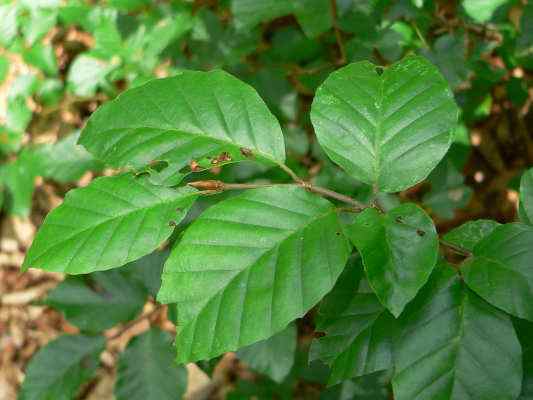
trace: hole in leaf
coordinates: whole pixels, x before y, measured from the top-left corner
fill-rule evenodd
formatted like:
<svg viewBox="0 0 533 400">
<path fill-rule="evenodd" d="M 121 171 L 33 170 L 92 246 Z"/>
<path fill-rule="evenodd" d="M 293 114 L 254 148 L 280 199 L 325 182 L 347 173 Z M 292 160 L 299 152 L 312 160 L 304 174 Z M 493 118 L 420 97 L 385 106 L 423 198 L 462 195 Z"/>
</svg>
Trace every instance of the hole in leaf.
<svg viewBox="0 0 533 400">
<path fill-rule="evenodd" d="M 384 67 L 380 66 L 376 66 L 375 68 L 375 72 L 379 75 L 382 75 L 384 71 Z"/>
</svg>

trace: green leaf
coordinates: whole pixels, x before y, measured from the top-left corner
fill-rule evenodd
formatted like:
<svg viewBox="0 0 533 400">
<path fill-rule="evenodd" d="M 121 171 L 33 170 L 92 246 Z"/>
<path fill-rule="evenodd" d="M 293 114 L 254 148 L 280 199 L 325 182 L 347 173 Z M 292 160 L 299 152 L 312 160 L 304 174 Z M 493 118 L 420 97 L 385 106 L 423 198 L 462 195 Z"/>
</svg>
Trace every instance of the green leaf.
<svg viewBox="0 0 533 400">
<path fill-rule="evenodd" d="M 10 65 L 9 60 L 8 58 L 2 55 L 0 55 L 0 84 L 2 84 L 7 76 L 9 72 Z"/>
<path fill-rule="evenodd" d="M 14 4 L 10 4 L 0 5 L 0 21 L 3 21 L 0 25 L 0 46 L 8 47 L 16 36 L 17 34 L 17 21 L 18 7 L 16 3 Z"/>
<path fill-rule="evenodd" d="M 260 1 L 252 0 L 232 0 L 231 5 L 231 11 L 234 18 L 235 25 L 240 29 L 252 28 L 260 22 L 264 22 L 279 17 L 291 14 L 293 10 L 293 5 L 291 1 L 283 0 L 264 0 Z"/>
<path fill-rule="evenodd" d="M 434 275 L 412 304 L 408 306 L 399 321 L 401 325 L 402 333 L 394 348 L 395 375 L 393 379 L 394 399 L 401 400 L 441 399 L 446 400 L 514 400 L 520 392 L 522 375 L 521 348 L 509 317 L 485 302 L 467 288 L 466 288 L 452 268 L 444 266 L 436 269 Z"/>
<path fill-rule="evenodd" d="M 529 321 L 521 319 L 514 319 L 513 321 L 515 329 L 522 347 L 522 352 L 523 376 L 521 393 L 517 400 L 533 400 L 533 323 Z"/>
<path fill-rule="evenodd" d="M 437 38 L 431 50 L 423 50 L 422 53 L 431 61 L 438 66 L 440 70 L 449 83 L 452 88 L 456 88 L 462 83 L 467 80 L 469 73 L 469 69 L 466 62 L 466 56 L 465 41 L 462 35 L 446 34 Z"/>
<path fill-rule="evenodd" d="M 408 57 L 379 73 L 379 68 L 367 61 L 351 64 L 332 73 L 319 88 L 312 105 L 311 116 L 318 140 L 330 158 L 355 178 L 368 184 L 375 185 L 379 191 L 390 192 L 401 191 L 425 179 L 446 153 L 452 141 L 452 132 L 457 123 L 458 109 L 447 83 L 436 67 L 421 57 Z"/>
<path fill-rule="evenodd" d="M 53 47 L 49 45 L 35 44 L 30 48 L 25 50 L 23 54 L 24 60 L 28 63 L 38 68 L 43 71 L 46 75 L 50 76 L 54 76 L 58 74 L 58 69 L 57 62 Z"/>
<path fill-rule="evenodd" d="M 173 348 L 171 335 L 156 328 L 152 329 L 132 339 L 123 353 L 120 357 L 118 365 L 118 374 L 114 392 L 116 400 L 169 400 L 180 399 L 184 393 L 187 385 L 187 372 L 185 367 L 176 365 L 173 359 Z"/>
<path fill-rule="evenodd" d="M 99 354 L 103 351 L 105 344 L 105 338 L 101 336 L 64 335 L 49 343 L 38 351 L 29 364 L 26 371 L 26 376 L 17 399 L 22 400 L 42 400 L 46 399 L 63 400 L 71 400 L 75 398 L 80 386 L 92 378 L 99 363 Z"/>
<path fill-rule="evenodd" d="M 412 300 L 420 289 L 427 281 L 436 263 L 438 255 L 438 237 L 432 221 L 423 210 L 414 204 L 409 203 L 398 206 L 384 215 L 374 208 L 368 208 L 357 216 L 354 223 L 346 228 L 346 233 L 361 255 L 369 283 L 384 306 L 388 308 L 395 317 L 399 316 L 407 303 Z"/>
<path fill-rule="evenodd" d="M 26 217 L 29 216 L 32 205 L 32 198 L 34 190 L 34 181 L 41 169 L 41 165 L 40 160 L 33 151 L 29 149 L 25 149 L 20 153 L 15 161 L 5 165 L 0 165 L 0 182 L 4 183 L 8 191 L 7 202 L 7 209 L 10 214 Z"/>
<path fill-rule="evenodd" d="M 331 14 L 331 0 L 296 0 L 294 3 L 294 13 L 299 24 L 301 25 L 302 29 L 308 37 L 315 37 L 327 31 L 332 28 L 333 22 Z"/>
<path fill-rule="evenodd" d="M 344 267 L 351 247 L 342 234 L 336 210 L 331 203 L 298 187 L 289 186 L 255 189 L 216 204 L 203 213 L 187 230 L 165 264 L 162 286 L 157 299 L 164 303 L 177 303 L 178 324 L 179 328 L 177 337 L 178 361 L 182 362 L 211 358 L 267 338 L 285 328 L 289 322 L 302 316 L 330 290 Z"/>
<path fill-rule="evenodd" d="M 98 178 L 85 187 L 70 191 L 61 205 L 49 213 L 30 247 L 23 264 L 23 268 L 31 267 L 72 274 L 80 274 L 119 267 L 153 251 L 171 235 L 174 225 L 182 220 L 192 205 L 197 192 L 191 188 L 172 189 L 150 184 L 146 178 L 124 174 L 118 176 Z"/>
<path fill-rule="evenodd" d="M 493 16 L 497 9 L 509 3 L 509 0 L 463 0 L 462 5 L 466 14 L 476 22 L 481 23 L 488 22 Z"/>
<path fill-rule="evenodd" d="M 161 286 L 161 277 L 164 264 L 169 254 L 169 250 L 157 251 L 157 250 L 152 253 L 145 256 L 128 264 L 124 267 L 125 271 L 129 278 L 142 284 L 148 293 L 155 298 Z"/>
<path fill-rule="evenodd" d="M 32 8 L 30 11 L 28 20 L 21 26 L 25 40 L 28 46 L 33 46 L 49 32 L 53 28 L 56 23 L 57 17 L 57 10 L 41 8 Z"/>
<path fill-rule="evenodd" d="M 31 121 L 32 117 L 32 112 L 28 107 L 26 98 L 19 96 L 12 98 L 8 99 L 7 109 L 6 126 L 13 131 L 24 132 L 28 126 Z"/>
<path fill-rule="evenodd" d="M 268 376 L 275 381 L 279 383 L 283 382 L 291 370 L 294 363 L 297 340 L 297 332 L 294 324 L 290 324 L 287 328 L 267 339 L 240 349 L 237 353 L 238 358 L 245 363 L 252 369 Z"/>
<path fill-rule="evenodd" d="M 431 210 L 437 216 L 444 219 L 453 219 L 456 210 L 465 207 L 468 203 L 473 193 L 472 189 L 465 185 L 463 175 L 458 171 L 449 157 L 441 161 L 428 177 L 428 180 L 431 184 L 431 191 L 424 195 L 423 201 Z"/>
<path fill-rule="evenodd" d="M 76 145 L 79 137 L 79 132 L 76 132 L 52 144 L 43 145 L 36 151 L 42 159 L 43 165 L 43 169 L 41 172 L 44 177 L 49 178 L 61 183 L 75 182 L 82 177 L 85 172 L 90 171 L 98 171 L 102 169 L 103 165 L 98 161 L 80 145 Z"/>
<path fill-rule="evenodd" d="M 445 241 L 454 245 L 460 247 L 469 251 L 473 251 L 474 247 L 484 238 L 491 233 L 494 229 L 500 225 L 497 221 L 480 219 L 480 220 L 469 221 L 445 234 L 443 238 Z"/>
<path fill-rule="evenodd" d="M 283 136 L 278 122 L 254 90 L 249 86 L 223 71 L 201 72 L 185 71 L 175 77 L 155 80 L 126 92 L 113 101 L 107 103 L 92 115 L 81 135 L 80 143 L 98 158 L 113 166 L 144 167 L 155 161 L 169 163 L 167 170 L 173 172 L 189 164 L 191 160 L 205 158 L 206 168 L 212 167 L 222 154 L 227 161 L 243 160 L 253 156 L 279 163 L 285 159 Z"/>
<path fill-rule="evenodd" d="M 70 91 L 76 95 L 82 97 L 89 97 L 94 96 L 98 88 L 104 84 L 106 75 L 114 68 L 110 64 L 105 61 L 96 58 L 89 54 L 80 54 L 70 65 L 67 77 L 67 84 Z"/>
<path fill-rule="evenodd" d="M 69 276 L 54 289 L 49 294 L 44 302 L 62 313 L 71 324 L 77 326 L 81 331 L 95 333 L 110 328 L 119 323 L 129 321 L 142 311 L 148 293 L 141 284 L 128 278 L 123 270 L 112 271 L 98 272 L 83 276 Z"/>
<path fill-rule="evenodd" d="M 526 319 L 533 320 L 533 270 L 531 261 L 533 257 L 533 227 L 517 223 L 498 226 L 487 236 L 480 241 L 473 249 L 473 258 L 468 260 L 461 268 L 465 281 L 469 287 L 491 304 L 502 309 L 511 314 Z"/>
<path fill-rule="evenodd" d="M 327 295 L 321 304 L 317 318 L 316 330 L 326 332 L 325 336 L 313 341 L 310 351 L 310 360 L 320 359 L 331 366 L 331 374 L 327 385 L 334 385 L 351 378 L 390 368 L 392 364 L 392 334 L 395 324 L 394 319 L 381 304 L 364 279 L 361 261 L 358 257 L 354 263 L 349 263 L 341 275 L 332 292 Z"/>
<path fill-rule="evenodd" d="M 519 62 L 527 68 L 533 68 L 533 45 L 532 47 L 533 39 L 533 3 L 528 3 L 524 6 L 522 15 L 520 19 L 520 31 L 516 43 L 516 54 Z"/>
<path fill-rule="evenodd" d="M 519 213 L 521 221 L 526 224 L 533 225 L 533 169 L 530 169 L 523 174 L 520 183 L 520 198 Z"/>
</svg>

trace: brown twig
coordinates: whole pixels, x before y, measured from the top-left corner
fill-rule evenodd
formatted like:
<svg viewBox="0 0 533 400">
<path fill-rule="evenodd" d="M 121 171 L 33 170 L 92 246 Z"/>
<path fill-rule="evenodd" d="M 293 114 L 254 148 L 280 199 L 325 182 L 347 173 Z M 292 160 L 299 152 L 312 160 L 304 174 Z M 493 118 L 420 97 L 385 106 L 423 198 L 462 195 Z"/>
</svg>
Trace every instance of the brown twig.
<svg viewBox="0 0 533 400">
<path fill-rule="evenodd" d="M 157 305 L 154 309 L 140 316 L 136 319 L 130 321 L 123 325 L 121 329 L 111 336 L 107 337 L 107 340 L 110 341 L 114 340 L 121 336 L 127 331 L 139 323 L 147 319 L 149 319 L 155 315 L 163 309 L 164 305 Z"/>
<path fill-rule="evenodd" d="M 332 18 L 332 22 L 335 34 L 337 45 L 339 50 L 340 58 L 337 62 L 337 65 L 342 65 L 346 64 L 347 59 L 343 42 L 341 32 L 338 25 L 337 18 L 337 7 L 336 0 L 330 0 Z"/>
<path fill-rule="evenodd" d="M 462 247 L 458 246 L 446 241 L 443 239 L 439 239 L 440 244 L 443 246 L 448 248 L 457 253 L 466 257 L 468 257 L 472 256 L 472 252 Z"/>
</svg>

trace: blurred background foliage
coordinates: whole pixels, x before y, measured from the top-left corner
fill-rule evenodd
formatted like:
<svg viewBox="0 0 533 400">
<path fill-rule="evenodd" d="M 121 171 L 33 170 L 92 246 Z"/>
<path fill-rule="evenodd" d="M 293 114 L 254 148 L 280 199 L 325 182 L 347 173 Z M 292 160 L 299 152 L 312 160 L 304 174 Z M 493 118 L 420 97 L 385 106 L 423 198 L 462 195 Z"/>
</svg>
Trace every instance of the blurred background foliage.
<svg viewBox="0 0 533 400">
<path fill-rule="evenodd" d="M 470 219 L 491 218 L 505 223 L 516 218 L 518 181 L 525 168 L 533 164 L 533 2 L 525 0 L 471 0 L 455 1 L 415 0 L 0 0 L 0 205 L 2 221 L 0 240 L 0 293 L 11 294 L 43 286 L 43 290 L 10 305 L 3 296 L 0 318 L 0 336 L 15 343 L 4 352 L 3 361 L 13 369 L 1 376 L 14 391 L 21 381 L 25 364 L 35 350 L 59 332 L 74 328 L 46 309 L 50 323 L 47 331 L 35 324 L 33 315 L 24 307 L 38 299 L 62 277 L 43 274 L 18 277 L 18 266 L 43 216 L 60 202 L 67 190 L 87 184 L 94 176 L 111 173 L 75 142 L 88 116 L 101 104 L 153 78 L 171 76 L 184 69 L 206 70 L 220 68 L 253 85 L 282 124 L 287 144 L 288 165 L 309 180 L 365 201 L 371 188 L 355 180 L 333 165 L 318 147 L 309 119 L 309 109 L 317 86 L 334 70 L 353 61 L 369 60 L 384 67 L 409 54 L 422 54 L 438 66 L 454 91 L 461 113 L 451 151 L 424 182 L 396 196 L 380 194 L 382 203 L 389 208 L 403 200 L 417 201 L 433 216 L 441 233 Z M 228 399 L 259 398 L 388 399 L 387 372 L 356 379 L 319 393 L 327 375 L 323 366 L 306 366 L 306 349 L 313 334 L 312 323 L 303 319 L 297 327 L 298 334 L 284 333 L 285 340 L 274 340 L 263 354 L 283 354 L 288 351 L 292 356 L 273 366 L 273 360 L 258 362 L 245 351 L 238 355 L 249 369 L 234 361 L 223 375 Z M 286 180 L 282 174 L 247 162 L 203 172 L 227 181 Z M 144 297 L 136 307 L 125 307 L 126 318 L 113 320 L 110 326 L 133 316 L 142 308 Z M 12 321 L 22 324 L 21 340 L 13 339 Z M 199 365 L 209 377 L 216 368 L 217 361 Z M 50 294 L 48 305 L 64 312 L 60 305 Z M 31 329 L 47 332 L 44 336 L 22 333 Z M 205 199 L 193 214 L 216 200 Z M 111 356 L 107 371 L 113 371 L 116 366 Z M 62 285 L 81 284 L 67 280 Z M 94 388 L 79 396 L 90 396 Z"/>
</svg>

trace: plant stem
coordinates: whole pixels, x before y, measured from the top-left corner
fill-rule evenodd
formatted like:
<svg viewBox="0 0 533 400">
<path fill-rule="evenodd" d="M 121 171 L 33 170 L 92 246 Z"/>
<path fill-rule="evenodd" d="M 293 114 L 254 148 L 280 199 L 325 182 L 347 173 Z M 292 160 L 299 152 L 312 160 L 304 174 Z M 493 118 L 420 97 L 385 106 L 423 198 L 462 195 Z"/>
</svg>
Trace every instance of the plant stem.
<svg viewBox="0 0 533 400">
<path fill-rule="evenodd" d="M 123 335 L 123 334 L 134 326 L 143 321 L 152 317 L 156 314 L 161 310 L 162 310 L 164 306 L 162 305 L 157 305 L 154 309 L 149 312 L 138 317 L 137 319 L 127 322 L 119 331 L 112 335 L 108 337 L 107 338 L 108 341 L 111 341 Z"/>
<path fill-rule="evenodd" d="M 340 58 L 337 62 L 337 65 L 342 65 L 346 64 L 346 60 L 347 60 L 345 51 L 340 30 L 337 21 L 337 7 L 336 0 L 330 0 L 332 22 L 335 34 L 337 45 L 339 49 Z"/>
<path fill-rule="evenodd" d="M 241 190 L 280 186 L 299 186 L 309 191 L 320 195 L 324 197 L 329 197 L 348 204 L 360 210 L 368 207 L 363 204 L 350 197 L 322 187 L 316 186 L 302 180 L 294 174 L 296 182 L 293 184 L 278 184 L 274 183 L 264 184 L 234 183 L 227 183 L 217 180 L 206 180 L 190 182 L 187 184 L 190 186 L 203 191 L 208 194 L 229 190 Z"/>
<path fill-rule="evenodd" d="M 465 256 L 468 257 L 472 256 L 472 252 L 466 249 L 448 242 L 443 239 L 439 239 L 440 244 L 452 250 L 457 253 Z"/>
</svg>

